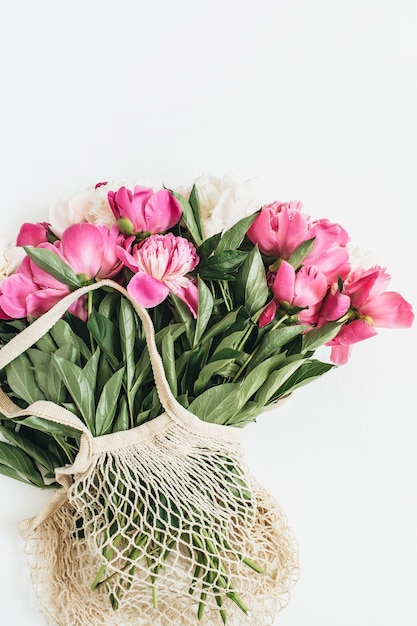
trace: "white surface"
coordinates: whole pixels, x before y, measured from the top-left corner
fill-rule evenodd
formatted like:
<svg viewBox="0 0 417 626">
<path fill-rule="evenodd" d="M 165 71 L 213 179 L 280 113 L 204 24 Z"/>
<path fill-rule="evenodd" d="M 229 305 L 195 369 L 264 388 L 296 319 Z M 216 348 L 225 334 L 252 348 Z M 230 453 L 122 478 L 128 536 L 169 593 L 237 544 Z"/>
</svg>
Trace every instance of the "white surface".
<svg viewBox="0 0 417 626">
<path fill-rule="evenodd" d="M 308 213 L 343 223 L 357 245 L 370 250 L 393 274 L 392 286 L 417 307 L 415 230 L 417 143 L 416 110 L 417 6 L 414 0 L 353 0 L 349 2 L 316 0 L 162 2 L 75 0 L 71 2 L 3 0 L 0 4 L 1 113 L 0 124 L 1 235 L 14 236 L 22 220 L 44 220 L 50 201 L 105 179 L 121 179 L 185 185 L 205 169 L 221 175 L 230 169 L 242 177 L 257 177 L 264 199 L 301 199 Z M 387 331 L 355 348 L 350 363 L 296 393 L 279 412 L 265 416 L 247 430 L 247 458 L 254 472 L 283 504 L 299 541 L 302 575 L 288 607 L 276 618 L 279 626 L 413 626 L 417 625 L 416 386 L 416 327 L 408 331 Z M 42 626 L 34 606 L 20 540 L 14 527 L 19 519 L 37 512 L 48 496 L 0 476 L 0 623 L 5 626 Z"/>
</svg>

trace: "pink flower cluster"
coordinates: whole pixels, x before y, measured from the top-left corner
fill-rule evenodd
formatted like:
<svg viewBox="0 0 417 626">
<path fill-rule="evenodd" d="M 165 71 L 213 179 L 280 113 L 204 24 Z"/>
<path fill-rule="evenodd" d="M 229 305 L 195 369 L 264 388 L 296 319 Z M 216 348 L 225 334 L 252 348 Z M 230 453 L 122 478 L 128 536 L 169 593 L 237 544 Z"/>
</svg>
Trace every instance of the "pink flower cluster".
<svg viewBox="0 0 417 626">
<path fill-rule="evenodd" d="M 23 224 L 17 238 L 17 246 L 31 246 L 53 252 L 73 270 L 82 284 L 106 278 L 112 278 L 124 284 L 123 267 L 129 267 L 135 275 L 126 287 L 139 304 L 145 307 L 153 307 L 161 302 L 172 292 L 185 301 L 195 317 L 197 313 L 197 288 L 187 275 L 199 262 L 194 245 L 181 237 L 175 237 L 172 233 L 160 234 L 174 226 L 181 219 L 181 211 L 178 201 L 165 189 L 156 192 L 144 187 L 136 186 L 133 192 L 123 187 L 116 192 L 109 192 L 108 201 L 118 223 L 109 228 L 105 225 L 82 222 L 70 225 L 51 243 L 48 239 L 49 233 L 57 233 L 49 223 Z M 8 319 L 40 316 L 69 292 L 70 288 L 42 269 L 27 255 L 15 273 L 3 280 L 0 286 L 0 318 Z M 72 312 L 83 318 L 87 317 L 81 300 L 72 307 Z"/>
<path fill-rule="evenodd" d="M 0 318 L 7 319 L 39 317 L 70 291 L 70 287 L 59 280 L 63 275 L 55 271 L 55 277 L 35 263 L 27 246 L 54 253 L 69 270 L 77 286 L 110 277 L 126 286 L 130 294 L 143 307 L 153 307 L 164 301 L 171 292 L 185 302 L 195 319 L 198 314 L 198 291 L 195 278 L 190 275 L 200 262 L 196 249 L 191 241 L 170 232 L 182 219 L 181 204 L 170 191 L 163 189 L 157 191 L 137 185 L 131 190 L 123 186 L 114 191 L 106 189 L 107 183 L 99 183 L 93 190 L 77 196 L 77 202 L 55 203 L 51 223 L 23 224 L 17 238 L 17 246 L 26 248 L 29 253 L 17 268 L 0 282 Z M 339 333 L 330 341 L 332 361 L 339 364 L 347 362 L 351 345 L 375 335 L 377 327 L 404 328 L 411 326 L 414 316 L 410 304 L 397 292 L 387 291 L 390 277 L 382 267 L 352 269 L 348 247 L 349 235 L 341 226 L 324 219 L 313 220 L 302 212 L 299 202 L 275 203 L 263 206 L 246 234 L 258 246 L 268 271 L 267 281 L 272 297 L 259 318 L 259 325 L 263 327 L 283 318 L 289 323 L 306 325 L 310 328 L 319 328 L 328 322 L 340 322 Z M 73 305 L 72 312 L 85 320 L 87 314 L 82 299 Z M 59 214 L 64 208 L 70 215 Z"/>
<path fill-rule="evenodd" d="M 332 346 L 331 359 L 335 364 L 342 364 L 347 362 L 351 345 L 375 335 L 375 327 L 396 328 L 409 328 L 415 318 L 410 305 L 399 293 L 386 291 L 390 277 L 383 268 L 377 266 L 367 270 L 362 268 L 352 271 L 349 259 L 349 252 L 346 246 L 349 240 L 348 234 L 340 225 L 324 220 L 312 221 L 301 212 L 301 204 L 277 202 L 263 207 L 248 231 L 248 235 L 252 242 L 258 244 L 260 251 L 274 259 L 269 276 L 269 283 L 274 297 L 264 310 L 258 322 L 262 328 L 273 321 L 278 310 L 288 313 L 293 311 L 297 312 L 299 322 L 318 328 L 327 322 L 344 320 L 337 335 L 328 345 Z M 291 257 L 300 245 L 310 240 L 315 240 L 311 251 L 296 268 L 291 263 Z"/>
</svg>

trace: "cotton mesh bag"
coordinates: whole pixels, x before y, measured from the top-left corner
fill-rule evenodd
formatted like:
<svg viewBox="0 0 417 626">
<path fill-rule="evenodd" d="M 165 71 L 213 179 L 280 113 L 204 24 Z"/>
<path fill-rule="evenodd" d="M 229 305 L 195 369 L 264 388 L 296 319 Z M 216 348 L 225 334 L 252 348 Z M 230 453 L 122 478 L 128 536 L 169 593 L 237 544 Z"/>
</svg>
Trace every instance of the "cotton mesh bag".
<svg viewBox="0 0 417 626">
<path fill-rule="evenodd" d="M 78 298 L 98 287 L 112 287 L 129 300 L 143 324 L 157 392 L 165 412 L 153 420 L 130 430 L 94 437 L 81 420 L 65 408 L 47 401 L 38 401 L 22 410 L 0 389 L 0 410 L 7 419 L 33 415 L 79 430 L 82 434 L 80 448 L 74 464 L 56 469 L 56 478 L 62 487 L 39 515 L 20 524 L 20 531 L 25 540 L 35 595 L 48 624 L 55 626 L 178 626 L 230 624 L 237 626 L 266 626 L 273 623 L 277 612 L 287 604 L 289 592 L 298 575 L 297 547 L 285 515 L 274 499 L 251 475 L 243 460 L 241 430 L 202 421 L 179 404 L 170 390 L 156 345 L 153 325 L 148 313 L 131 299 L 126 290 L 112 281 L 106 280 L 74 291 L 8 343 L 0 352 L 0 370 L 39 340 Z"/>
</svg>

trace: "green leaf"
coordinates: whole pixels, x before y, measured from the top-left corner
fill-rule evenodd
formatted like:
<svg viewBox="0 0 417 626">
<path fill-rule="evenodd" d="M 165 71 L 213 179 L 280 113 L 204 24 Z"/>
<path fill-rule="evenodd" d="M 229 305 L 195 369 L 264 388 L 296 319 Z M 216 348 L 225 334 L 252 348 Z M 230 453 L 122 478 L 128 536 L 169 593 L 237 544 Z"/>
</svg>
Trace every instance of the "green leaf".
<svg viewBox="0 0 417 626">
<path fill-rule="evenodd" d="M 198 249 L 197 252 L 200 259 L 205 260 L 209 258 L 216 248 L 221 238 L 221 233 L 216 233 L 204 241 Z"/>
<path fill-rule="evenodd" d="M 284 384 L 291 376 L 291 375 L 303 365 L 304 361 L 303 358 L 290 363 L 271 373 L 266 381 L 258 391 L 255 397 L 255 401 L 265 406 L 269 403 L 271 399 L 278 395 L 282 395 L 282 389 Z"/>
<path fill-rule="evenodd" d="M 234 362 L 234 358 L 229 358 L 227 359 L 216 360 L 209 363 L 202 368 L 196 381 L 194 385 L 194 395 L 197 396 L 201 394 L 208 386 L 212 377 L 220 375 L 226 371 L 230 376 L 230 365 Z M 237 373 L 238 366 L 236 365 L 235 369 Z"/>
<path fill-rule="evenodd" d="M 228 313 L 218 322 L 209 328 L 205 333 L 202 338 L 203 341 L 207 341 L 211 339 L 220 334 L 222 334 L 235 324 L 238 318 L 241 314 L 241 307 L 240 307 Z"/>
<path fill-rule="evenodd" d="M 9 442 L 26 453 L 29 457 L 44 467 L 54 473 L 55 467 L 59 466 L 58 459 L 55 458 L 38 446 L 34 445 L 30 440 L 22 436 L 18 433 L 10 429 L 0 426 L 0 431 Z"/>
<path fill-rule="evenodd" d="M 126 396 L 122 395 L 119 400 L 119 407 L 117 417 L 114 424 L 113 428 L 113 432 L 118 432 L 127 430 L 130 428 L 129 415 L 129 410 Z"/>
<path fill-rule="evenodd" d="M 241 406 L 243 406 L 258 390 L 270 376 L 275 369 L 281 366 L 284 359 L 282 354 L 278 354 L 267 359 L 258 365 L 245 376 L 240 386 L 240 391 L 242 396 L 241 401 Z"/>
<path fill-rule="evenodd" d="M 156 333 L 155 338 L 156 343 L 159 349 L 162 345 L 162 340 L 165 334 L 169 333 L 172 337 L 175 342 L 181 335 L 185 333 L 186 328 L 184 323 L 181 322 L 177 323 L 171 323 L 167 326 L 161 329 L 160 331 Z"/>
<path fill-rule="evenodd" d="M 267 286 L 265 269 L 262 258 L 257 245 L 256 244 L 247 256 L 239 272 L 238 281 L 242 288 L 244 296 L 244 305 L 248 312 L 252 315 L 258 312 L 264 305 L 269 295 L 269 291 Z"/>
<path fill-rule="evenodd" d="M 198 277 L 198 312 L 194 337 L 193 347 L 197 346 L 210 320 L 213 309 L 214 301 L 211 291 L 200 277 Z"/>
<path fill-rule="evenodd" d="M 6 368 L 7 381 L 10 388 L 15 395 L 19 398 L 30 404 L 38 400 L 44 400 L 45 396 L 36 382 L 31 363 L 26 354 L 22 354 L 12 361 Z"/>
<path fill-rule="evenodd" d="M 109 363 L 107 357 L 105 353 L 101 353 L 97 373 L 95 393 L 96 400 L 101 394 L 106 383 L 110 379 L 114 372 L 114 370 Z"/>
<path fill-rule="evenodd" d="M 55 253 L 48 249 L 42 248 L 37 248 L 30 246 L 24 246 L 24 249 L 30 258 L 38 267 L 46 272 L 62 283 L 76 289 L 83 286 L 73 269 L 67 264 Z"/>
<path fill-rule="evenodd" d="M 94 425 L 95 403 L 94 397 L 95 381 L 92 385 L 94 371 L 93 366 L 95 362 L 90 359 L 84 369 L 58 356 L 52 355 L 55 365 L 62 381 L 74 402 L 78 410 L 91 432 L 94 434 Z M 98 357 L 93 355 L 92 359 L 97 360 Z"/>
<path fill-rule="evenodd" d="M 61 319 L 54 325 L 50 331 L 50 333 L 57 346 L 60 347 L 70 344 L 87 360 L 91 357 L 91 351 L 81 337 L 74 332 L 70 326 L 65 320 Z M 74 359 L 69 359 L 80 365 L 79 359 L 79 355 Z"/>
<path fill-rule="evenodd" d="M 35 348 L 31 348 L 26 351 L 26 354 L 32 364 L 32 368 L 34 375 L 36 383 L 42 392 L 48 399 L 48 374 L 49 364 L 51 360 L 50 355 Z"/>
<path fill-rule="evenodd" d="M 210 362 L 214 362 L 218 360 L 227 359 L 237 360 L 248 356 L 245 352 L 240 351 L 230 348 L 226 347 L 216 351 L 210 359 Z"/>
<path fill-rule="evenodd" d="M 81 435 L 80 431 L 74 428 L 60 424 L 35 416 L 30 416 L 23 419 L 18 420 L 18 423 L 26 427 L 40 431 L 40 432 L 54 436 L 74 438 L 75 439 L 79 439 Z"/>
<path fill-rule="evenodd" d="M 313 329 L 304 335 L 303 339 L 302 350 L 305 352 L 314 350 L 318 348 L 334 338 L 338 333 L 342 324 L 339 322 L 328 322 L 321 327 L 317 329 Z"/>
<path fill-rule="evenodd" d="M 180 320 L 184 325 L 187 338 L 190 345 L 193 345 L 193 337 L 194 333 L 195 323 L 194 319 L 187 304 L 174 294 L 170 293 L 169 297 L 175 308 L 176 318 Z"/>
<path fill-rule="evenodd" d="M 204 239 L 204 234 L 201 221 L 201 215 L 199 203 L 198 192 L 196 185 L 194 184 L 191 190 L 189 198 L 189 203 L 192 209 L 194 217 L 195 222 L 199 233 L 202 239 Z"/>
<path fill-rule="evenodd" d="M 291 392 L 300 387 L 311 382 L 335 367 L 335 365 L 321 362 L 317 360 L 306 360 L 296 372 L 295 372 L 283 382 L 277 391 L 276 395 L 279 396 L 286 395 Z"/>
<path fill-rule="evenodd" d="M 118 369 L 121 358 L 120 335 L 116 324 L 109 319 L 94 310 L 93 310 L 87 323 L 88 329 L 100 348 L 106 353 L 110 363 L 114 369 Z"/>
<path fill-rule="evenodd" d="M 169 190 L 172 195 L 177 199 L 180 205 L 182 212 L 182 218 L 186 225 L 189 231 L 191 236 L 195 243 L 197 247 L 201 245 L 203 238 L 201 228 L 200 220 L 199 216 L 195 214 L 193 208 L 186 198 L 180 194 L 172 190 Z"/>
<path fill-rule="evenodd" d="M 95 417 L 95 433 L 97 436 L 107 434 L 112 432 L 112 426 L 116 411 L 124 374 L 125 370 L 122 368 L 114 373 L 112 377 L 107 382 L 104 387 L 97 405 Z"/>
<path fill-rule="evenodd" d="M 314 247 L 315 241 L 315 236 L 313 238 L 305 241 L 300 244 L 294 251 L 289 258 L 288 261 L 293 267 L 296 271 L 298 269 L 306 257 L 310 254 Z"/>
<path fill-rule="evenodd" d="M 247 252 L 236 250 L 229 250 L 217 254 L 217 253 L 205 260 L 201 261 L 194 271 L 194 273 L 199 275 L 206 280 L 235 280 L 234 272 L 241 266 L 247 255 Z"/>
<path fill-rule="evenodd" d="M 264 406 L 260 403 L 248 401 L 241 410 L 236 413 L 225 425 L 234 427 L 241 428 L 254 421 L 258 415 L 262 413 Z"/>
<path fill-rule="evenodd" d="M 221 385 L 213 386 L 194 399 L 189 405 L 188 410 L 200 418 L 201 420 L 217 424 L 224 424 L 235 414 L 238 409 L 236 401 L 239 391 L 237 385 L 232 383 L 226 383 Z"/>
<path fill-rule="evenodd" d="M 304 325 L 296 325 L 292 326 L 283 326 L 270 330 L 264 335 L 251 363 L 249 369 L 252 369 L 261 362 L 270 356 L 280 351 L 282 347 L 289 343 L 293 339 L 305 331 L 309 327 Z"/>
<path fill-rule="evenodd" d="M 162 343 L 162 357 L 164 368 L 166 378 L 170 388 L 174 396 L 178 396 L 177 381 L 177 377 L 175 363 L 175 357 L 174 342 L 171 333 L 166 333 L 163 338 Z"/>
<path fill-rule="evenodd" d="M 35 346 L 40 350 L 47 353 L 51 354 L 55 352 L 57 348 L 57 346 L 53 340 L 50 334 L 51 333 L 46 333 L 41 339 L 36 342 Z"/>
<path fill-rule="evenodd" d="M 114 319 L 116 315 L 117 307 L 120 300 L 120 293 L 107 293 L 99 304 L 98 311 L 100 314 L 109 319 Z"/>
<path fill-rule="evenodd" d="M 119 320 L 119 326 L 121 347 L 126 370 L 126 377 L 127 391 L 129 392 L 133 385 L 135 370 L 135 343 L 137 330 L 136 325 L 136 315 L 129 301 L 122 297 L 120 301 Z"/>
<path fill-rule="evenodd" d="M 23 451 L 10 444 L 0 441 L 0 471 L 4 474 L 42 488 L 45 486 L 42 476 L 30 457 Z M 8 468 L 12 471 L 8 473 Z"/>
<path fill-rule="evenodd" d="M 151 409 L 147 409 L 139 413 L 136 418 L 136 426 L 140 426 L 142 424 L 150 420 Z"/>
<path fill-rule="evenodd" d="M 231 228 L 224 232 L 218 245 L 216 251 L 218 253 L 228 250 L 235 250 L 239 247 L 253 222 L 258 215 L 259 211 L 242 219 L 232 226 Z"/>
</svg>

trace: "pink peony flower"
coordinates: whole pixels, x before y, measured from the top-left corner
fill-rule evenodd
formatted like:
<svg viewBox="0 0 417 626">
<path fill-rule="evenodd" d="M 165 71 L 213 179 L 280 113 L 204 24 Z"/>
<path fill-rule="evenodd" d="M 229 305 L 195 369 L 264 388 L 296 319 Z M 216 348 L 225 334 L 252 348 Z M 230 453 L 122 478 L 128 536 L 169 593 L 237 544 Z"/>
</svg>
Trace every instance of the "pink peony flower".
<svg viewBox="0 0 417 626">
<path fill-rule="evenodd" d="M 332 223 L 327 220 L 318 220 L 312 223 L 308 217 L 301 212 L 302 203 L 296 202 L 284 203 L 277 202 L 264 206 L 248 231 L 248 235 L 252 242 L 258 244 L 260 250 L 266 255 L 287 260 L 300 244 L 311 239 L 315 239 L 312 252 L 304 259 L 303 264 L 308 267 L 314 266 L 327 277 L 328 286 L 340 276 L 343 280 L 350 270 L 349 255 L 346 245 L 349 240 L 348 234 L 340 225 Z"/>
<path fill-rule="evenodd" d="M 64 261 L 78 274 L 88 280 L 109 278 L 113 277 L 123 268 L 118 253 L 118 246 L 126 245 L 126 241 L 114 224 L 110 230 L 105 226 L 86 223 L 79 223 L 69 227 L 64 231 L 60 242 L 56 242 L 55 247 L 59 252 Z"/>
<path fill-rule="evenodd" d="M 308 267 L 303 266 L 297 273 L 289 262 L 283 261 L 277 271 L 272 286 L 272 291 L 277 302 L 284 302 L 296 307 L 308 307 L 322 301 L 327 291 L 327 284 L 326 277 L 315 267 Z"/>
<path fill-rule="evenodd" d="M 349 241 L 349 234 L 339 225 L 326 220 L 319 220 L 312 223 L 309 232 L 308 239 L 315 238 L 314 247 L 311 253 L 304 259 L 303 263 L 308 266 L 313 265 L 319 268 L 322 273 L 325 274 L 329 285 L 334 282 L 339 278 L 345 279 L 350 270 L 349 251 L 346 246 Z"/>
<path fill-rule="evenodd" d="M 181 210 L 178 200 L 167 190 L 163 189 L 156 192 L 149 188 L 135 185 L 133 192 L 125 187 L 121 187 L 117 192 L 109 191 L 108 196 L 110 206 L 122 232 L 130 235 L 140 233 L 157 234 L 172 228 L 181 219 Z"/>
<path fill-rule="evenodd" d="M 274 295 L 274 300 L 267 305 L 260 318 L 259 323 L 261 328 L 272 321 L 276 312 L 277 304 L 283 304 L 286 306 L 306 308 L 306 311 L 299 312 L 299 319 L 304 323 L 314 323 L 316 315 L 316 305 L 320 305 L 327 292 L 327 281 L 325 275 L 314 266 L 308 268 L 304 266 L 296 272 L 292 265 L 286 261 L 282 261 L 272 281 L 272 291 Z"/>
<path fill-rule="evenodd" d="M 0 319 L 11 319 L 38 317 L 49 309 L 71 291 L 69 288 L 35 266 L 27 255 L 16 273 L 10 276 L 3 281 L 0 288 Z M 82 302 L 79 301 L 69 309 L 80 317 L 84 317 L 85 312 L 82 308 Z M 35 268 L 36 277 L 31 269 Z"/>
<path fill-rule="evenodd" d="M 132 254 L 122 247 L 118 247 L 120 260 L 135 273 L 126 288 L 133 298 L 143 307 L 153 307 L 161 303 L 172 292 L 186 303 L 195 318 L 197 314 L 198 300 L 198 290 L 196 286 L 186 275 L 194 269 L 199 261 L 195 248 L 189 241 L 181 237 L 176 237 L 171 233 L 163 235 L 156 234 L 147 238 L 141 243 L 134 246 Z"/>
<path fill-rule="evenodd" d="M 123 265 L 119 257 L 118 248 L 129 243 L 120 233 L 115 224 L 110 230 L 105 226 L 98 226 L 87 223 L 79 223 L 69 227 L 62 233 L 62 240 L 58 240 L 53 244 L 47 242 L 39 244 L 38 248 L 48 249 L 56 254 L 66 263 L 85 281 L 96 280 L 113 277 L 122 269 Z M 0 317 L 9 318 L 37 317 L 47 311 L 70 291 L 69 287 L 65 285 L 35 264 L 27 255 L 15 274 L 5 279 L 1 284 L 0 301 Z M 70 310 L 79 317 L 86 318 L 82 298 Z"/>
<path fill-rule="evenodd" d="M 350 298 L 353 319 L 342 326 L 338 334 L 328 345 L 332 346 L 331 360 L 339 365 L 347 362 L 351 345 L 371 337 L 377 334 L 376 327 L 389 328 L 410 328 L 415 317 L 411 306 L 399 293 L 385 291 L 391 278 L 382 267 L 376 266 L 367 270 L 360 268 L 350 274 L 344 284 L 343 294 Z"/>
<path fill-rule="evenodd" d="M 265 205 L 248 230 L 248 235 L 253 243 L 257 243 L 260 251 L 269 256 L 280 258 L 287 260 L 297 247 L 303 242 L 309 239 L 308 232 L 308 220 L 301 212 L 302 203 L 298 202 L 281 203 L 277 201 L 271 204 Z"/>
</svg>

